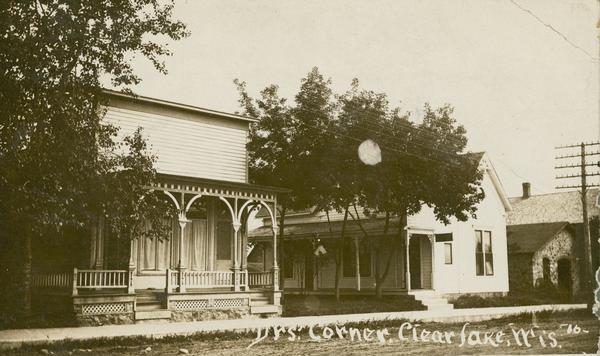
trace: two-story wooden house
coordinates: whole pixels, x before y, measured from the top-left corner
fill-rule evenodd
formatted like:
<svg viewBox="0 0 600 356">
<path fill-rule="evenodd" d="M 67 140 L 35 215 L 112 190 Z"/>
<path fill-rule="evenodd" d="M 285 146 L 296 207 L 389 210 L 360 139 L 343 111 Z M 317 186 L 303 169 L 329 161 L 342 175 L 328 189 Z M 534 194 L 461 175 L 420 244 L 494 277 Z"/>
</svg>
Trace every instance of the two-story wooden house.
<svg viewBox="0 0 600 356">
<path fill-rule="evenodd" d="M 173 231 L 169 239 L 138 238 L 124 243 L 112 238 L 101 223 L 85 236 L 78 236 L 67 251 L 58 258 L 51 253 L 52 248 L 41 244 L 34 252 L 34 294 L 43 305 L 50 295 L 62 296 L 83 323 L 131 322 L 144 319 L 192 320 L 214 318 L 236 318 L 262 314 L 277 314 L 281 312 L 276 262 L 270 271 L 248 273 L 246 256 L 247 236 L 246 220 L 250 209 L 260 206 L 268 212 L 273 224 L 272 244 L 276 246 L 276 210 L 277 194 L 284 193 L 284 189 L 248 184 L 246 145 L 251 118 L 144 97 L 135 97 L 111 91 L 107 92 L 108 104 L 104 120 L 120 128 L 119 135 L 124 136 L 141 127 L 157 160 L 158 185 L 147 188 L 164 193 L 176 208 L 179 214 L 173 217 Z"/>
</svg>

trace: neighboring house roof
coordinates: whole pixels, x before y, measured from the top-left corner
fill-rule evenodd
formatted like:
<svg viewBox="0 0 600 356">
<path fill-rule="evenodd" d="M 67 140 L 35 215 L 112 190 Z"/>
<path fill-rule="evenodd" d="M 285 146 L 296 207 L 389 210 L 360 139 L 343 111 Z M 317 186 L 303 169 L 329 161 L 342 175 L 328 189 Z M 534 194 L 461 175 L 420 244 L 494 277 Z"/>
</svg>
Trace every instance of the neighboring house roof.
<svg viewBox="0 0 600 356">
<path fill-rule="evenodd" d="M 571 229 L 569 222 L 554 222 L 550 223 L 526 224 L 507 226 L 507 235 L 508 253 L 531 253 L 535 252 L 558 234 L 565 229 Z"/>
<path fill-rule="evenodd" d="M 314 212 L 310 209 L 296 210 L 290 210 L 289 208 L 286 212 L 286 217 L 296 215 L 312 214 L 310 213 Z M 259 212 L 256 214 L 256 218 L 269 218 L 270 220 L 270 216 L 268 212 L 265 208 L 261 208 Z"/>
<path fill-rule="evenodd" d="M 255 122 L 259 120 L 235 114 L 189 105 L 143 96 L 137 95 L 133 95 L 112 90 L 104 89 L 103 92 L 110 97 L 122 98 L 132 100 L 139 102 L 153 104 L 161 106 L 204 114 L 209 116 L 226 118 L 240 120 L 250 122 Z"/>
<path fill-rule="evenodd" d="M 507 225 L 527 224 L 557 222 L 582 223 L 582 213 L 581 194 L 577 191 L 569 191 L 567 192 L 561 192 L 537 195 L 533 195 L 527 198 L 519 197 L 510 198 L 512 209 L 507 215 Z M 596 198 L 599 192 L 599 189 L 590 189 L 587 194 L 588 210 L 588 217 L 599 216 L 600 211 L 596 205 Z"/>
</svg>

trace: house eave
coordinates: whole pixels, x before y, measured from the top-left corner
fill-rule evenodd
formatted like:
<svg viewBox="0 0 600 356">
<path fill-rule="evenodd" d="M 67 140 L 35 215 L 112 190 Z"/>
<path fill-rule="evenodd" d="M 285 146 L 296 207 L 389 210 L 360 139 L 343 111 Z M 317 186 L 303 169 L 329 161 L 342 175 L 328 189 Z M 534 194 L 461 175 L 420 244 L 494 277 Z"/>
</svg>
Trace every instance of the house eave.
<svg viewBox="0 0 600 356">
<path fill-rule="evenodd" d="M 165 107 L 192 112 L 203 114 L 209 116 L 245 121 L 251 123 L 257 122 L 258 120 L 244 116 L 221 111 L 213 110 L 195 106 L 159 99 L 138 95 L 134 95 L 120 92 L 104 88 L 103 93 L 109 97 L 114 97 L 123 99 L 136 101 L 136 102 L 152 104 Z"/>
</svg>

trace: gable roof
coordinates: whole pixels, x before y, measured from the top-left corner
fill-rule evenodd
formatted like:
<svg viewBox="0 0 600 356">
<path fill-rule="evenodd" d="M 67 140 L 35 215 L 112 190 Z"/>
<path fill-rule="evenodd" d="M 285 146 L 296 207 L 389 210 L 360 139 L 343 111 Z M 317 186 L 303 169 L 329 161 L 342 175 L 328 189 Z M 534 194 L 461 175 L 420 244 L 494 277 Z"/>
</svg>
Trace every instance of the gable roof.
<svg viewBox="0 0 600 356">
<path fill-rule="evenodd" d="M 560 222 L 579 223 L 583 222 L 582 213 L 581 194 L 577 191 L 569 191 L 565 192 L 561 192 L 537 195 L 533 195 L 527 198 L 519 197 L 509 198 L 513 209 L 508 213 L 507 220 L 508 225 L 526 224 Z M 588 217 L 600 215 L 600 210 L 595 203 L 599 190 L 597 189 L 590 189 L 587 194 L 588 210 Z"/>
<path fill-rule="evenodd" d="M 480 168 L 484 170 L 488 174 L 504 208 L 506 212 L 512 211 L 512 206 L 507 194 L 495 169 L 489 157 L 486 152 L 481 152 L 477 153 L 471 153 L 476 160 L 478 157 L 479 161 Z"/>
<path fill-rule="evenodd" d="M 203 114 L 208 116 L 224 118 L 245 121 L 250 123 L 255 122 L 259 120 L 239 115 L 200 107 L 154 98 L 138 95 L 134 95 L 113 90 L 108 89 L 104 89 L 103 93 L 108 97 L 120 98 L 125 100 L 129 100 L 137 102 L 151 104 L 178 110 Z"/>
<path fill-rule="evenodd" d="M 507 226 L 507 235 L 508 253 L 532 253 L 536 251 L 566 228 L 572 231 L 569 222 L 554 222 L 552 223 L 526 224 Z"/>
</svg>

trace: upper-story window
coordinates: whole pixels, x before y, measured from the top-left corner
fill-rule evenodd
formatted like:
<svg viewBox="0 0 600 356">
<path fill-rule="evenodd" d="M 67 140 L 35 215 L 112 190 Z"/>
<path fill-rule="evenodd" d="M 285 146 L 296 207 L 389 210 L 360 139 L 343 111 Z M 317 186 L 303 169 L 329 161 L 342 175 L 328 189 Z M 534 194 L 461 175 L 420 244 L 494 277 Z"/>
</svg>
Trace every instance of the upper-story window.
<svg viewBox="0 0 600 356">
<path fill-rule="evenodd" d="M 492 235 L 491 231 L 485 230 L 475 230 L 476 246 L 475 252 L 476 262 L 476 276 L 490 275 L 494 275 L 493 262 Z"/>
</svg>

